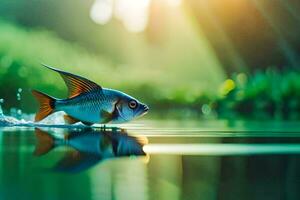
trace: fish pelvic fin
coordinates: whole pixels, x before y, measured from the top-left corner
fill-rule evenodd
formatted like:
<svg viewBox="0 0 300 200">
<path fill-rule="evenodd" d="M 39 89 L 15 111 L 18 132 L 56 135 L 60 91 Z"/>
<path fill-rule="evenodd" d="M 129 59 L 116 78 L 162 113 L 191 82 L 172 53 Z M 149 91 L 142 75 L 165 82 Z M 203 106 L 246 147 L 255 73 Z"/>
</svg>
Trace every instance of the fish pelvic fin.
<svg viewBox="0 0 300 200">
<path fill-rule="evenodd" d="M 46 132 L 45 132 L 40 129 L 36 128 L 35 131 L 35 133 L 37 140 L 36 146 L 33 154 L 36 156 L 40 156 L 45 154 L 49 152 L 50 150 L 54 148 L 54 138 Z"/>
<path fill-rule="evenodd" d="M 63 117 L 66 124 L 74 124 L 78 122 L 80 122 L 84 124 L 85 125 L 89 126 L 93 125 L 93 123 L 82 121 L 75 118 L 69 115 L 64 115 Z"/>
<path fill-rule="evenodd" d="M 35 116 L 35 122 L 40 121 L 45 118 L 49 115 L 53 113 L 54 112 L 56 99 L 48 95 L 36 90 L 32 90 L 32 93 L 35 98 L 36 98 L 40 105 L 39 109 Z"/>
<path fill-rule="evenodd" d="M 65 115 L 63 116 L 66 123 L 69 124 L 73 124 L 78 122 L 81 120 L 76 119 L 69 115 Z"/>
<path fill-rule="evenodd" d="M 104 110 L 103 109 L 100 113 L 100 118 L 102 118 L 102 122 L 101 123 L 105 124 L 110 122 L 113 118 L 113 114 L 108 112 Z"/>
</svg>

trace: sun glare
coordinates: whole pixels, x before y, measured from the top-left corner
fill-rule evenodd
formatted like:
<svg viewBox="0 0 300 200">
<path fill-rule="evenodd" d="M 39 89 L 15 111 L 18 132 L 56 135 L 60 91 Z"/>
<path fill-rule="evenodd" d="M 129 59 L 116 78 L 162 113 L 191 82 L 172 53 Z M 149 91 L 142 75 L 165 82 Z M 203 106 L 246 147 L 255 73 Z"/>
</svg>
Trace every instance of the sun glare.
<svg viewBox="0 0 300 200">
<path fill-rule="evenodd" d="M 90 16 L 92 20 L 96 23 L 103 25 L 109 22 L 109 21 L 112 17 L 113 9 L 113 0 L 96 0 L 92 7 L 90 11 Z"/>
<path fill-rule="evenodd" d="M 140 32 L 142 31 L 146 28 L 148 20 L 148 14 L 150 2 L 150 0 L 115 0 L 115 14 L 116 18 L 117 18 L 122 21 L 122 22 L 126 28 L 128 30 L 132 32 Z"/>
<path fill-rule="evenodd" d="M 93 5 L 90 11 L 90 17 L 95 23 L 103 25 L 109 22 L 113 16 L 117 19 L 120 20 L 126 29 L 131 32 L 140 32 L 144 31 L 147 26 L 148 22 L 149 12 L 149 8 L 152 0 L 96 0 Z M 172 7 L 176 7 L 181 5 L 181 0 L 164 0 L 168 5 Z"/>
<path fill-rule="evenodd" d="M 182 0 L 167 0 L 168 5 L 176 7 L 176 6 L 180 6 L 182 2 Z"/>
</svg>

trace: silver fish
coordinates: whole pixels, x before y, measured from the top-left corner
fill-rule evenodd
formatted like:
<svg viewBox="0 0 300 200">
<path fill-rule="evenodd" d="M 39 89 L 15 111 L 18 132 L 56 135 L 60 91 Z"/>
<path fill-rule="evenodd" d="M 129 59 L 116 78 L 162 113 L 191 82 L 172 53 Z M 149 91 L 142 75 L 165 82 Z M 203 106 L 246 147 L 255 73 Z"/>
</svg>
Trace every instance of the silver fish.
<svg viewBox="0 0 300 200">
<path fill-rule="evenodd" d="M 58 111 L 63 111 L 67 114 L 64 117 L 67 122 L 71 124 L 80 121 L 85 124 L 90 125 L 95 123 L 99 123 L 103 124 L 108 123 L 121 123 L 130 121 L 147 113 L 149 109 L 147 105 L 128 95 L 120 91 L 106 88 L 103 88 L 99 85 L 83 77 L 76 75 L 45 65 L 45 67 L 57 72 L 61 75 L 69 90 L 69 98 L 65 99 L 58 99 L 36 90 L 32 90 L 32 93 L 40 103 L 40 107 L 35 117 L 35 121 L 39 121 L 51 114 Z"/>
</svg>

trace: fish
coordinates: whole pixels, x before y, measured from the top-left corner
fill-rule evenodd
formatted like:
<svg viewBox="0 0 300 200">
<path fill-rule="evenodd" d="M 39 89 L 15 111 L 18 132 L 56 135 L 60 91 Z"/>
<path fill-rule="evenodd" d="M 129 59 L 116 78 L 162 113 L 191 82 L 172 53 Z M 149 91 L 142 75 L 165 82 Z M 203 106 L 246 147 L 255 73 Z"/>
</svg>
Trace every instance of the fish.
<svg viewBox="0 0 300 200">
<path fill-rule="evenodd" d="M 148 112 L 149 108 L 147 105 L 139 101 L 135 98 L 123 92 L 114 89 L 104 88 L 98 84 L 81 76 L 66 72 L 44 64 L 41 65 L 60 74 L 66 84 L 69 94 L 67 99 L 59 99 L 37 90 L 31 90 L 32 94 L 36 98 L 40 105 L 39 109 L 35 116 L 35 122 L 41 121 L 48 116 L 56 112 L 61 111 L 65 112 L 64 118 L 67 123 L 70 124 L 81 122 L 86 125 L 90 125 L 98 123 L 100 124 L 115 123 L 121 123 L 128 122 L 144 115 Z"/>
<path fill-rule="evenodd" d="M 70 147 L 72 151 L 66 151 L 62 159 L 57 162 L 53 168 L 56 171 L 76 173 L 86 170 L 99 163 L 105 160 L 131 156 L 146 156 L 146 154 L 143 150 L 143 146 L 148 143 L 147 138 L 141 136 L 137 137 L 129 136 L 127 132 L 115 130 L 105 130 L 87 129 L 72 131 L 70 131 L 62 135 L 56 134 L 52 134 L 43 130 L 35 128 L 36 144 L 33 154 L 38 157 L 46 155 L 52 150 L 59 147 Z"/>
</svg>

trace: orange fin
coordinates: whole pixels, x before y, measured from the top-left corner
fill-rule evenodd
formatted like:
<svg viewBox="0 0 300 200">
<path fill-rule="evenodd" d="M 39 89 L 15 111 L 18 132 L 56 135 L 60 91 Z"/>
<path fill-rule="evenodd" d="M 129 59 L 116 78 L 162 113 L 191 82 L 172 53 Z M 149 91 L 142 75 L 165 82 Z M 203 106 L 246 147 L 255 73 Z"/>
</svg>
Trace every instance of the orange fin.
<svg viewBox="0 0 300 200">
<path fill-rule="evenodd" d="M 64 115 L 64 119 L 66 123 L 71 124 L 73 124 L 78 122 L 81 120 L 76 119 L 69 115 Z"/>
<path fill-rule="evenodd" d="M 101 90 L 102 88 L 102 87 L 95 83 L 83 77 L 66 72 L 43 64 L 43 66 L 44 66 L 59 73 L 62 77 L 68 88 L 69 92 L 69 98 L 71 98 L 80 95 L 80 94 L 92 91 L 96 89 Z"/>
<path fill-rule="evenodd" d="M 49 152 L 54 146 L 54 139 L 47 133 L 37 128 L 35 130 L 35 134 L 37 139 L 37 143 L 34 151 L 34 155 L 39 156 L 43 155 Z"/>
<path fill-rule="evenodd" d="M 56 99 L 36 90 L 32 90 L 32 93 L 35 97 L 39 103 L 40 105 L 39 110 L 36 114 L 35 119 L 35 121 L 39 121 L 43 119 L 54 112 L 55 103 Z"/>
</svg>

